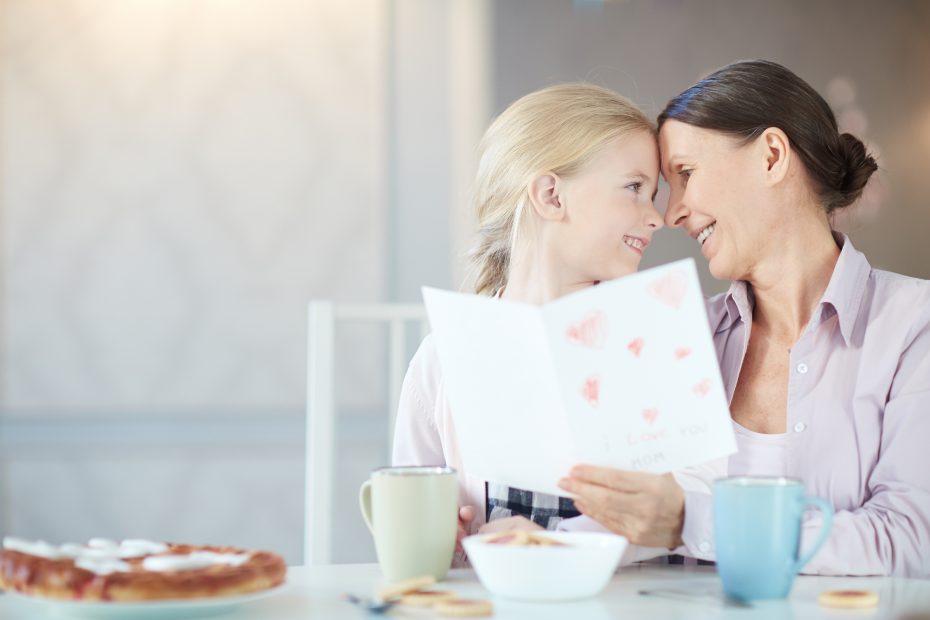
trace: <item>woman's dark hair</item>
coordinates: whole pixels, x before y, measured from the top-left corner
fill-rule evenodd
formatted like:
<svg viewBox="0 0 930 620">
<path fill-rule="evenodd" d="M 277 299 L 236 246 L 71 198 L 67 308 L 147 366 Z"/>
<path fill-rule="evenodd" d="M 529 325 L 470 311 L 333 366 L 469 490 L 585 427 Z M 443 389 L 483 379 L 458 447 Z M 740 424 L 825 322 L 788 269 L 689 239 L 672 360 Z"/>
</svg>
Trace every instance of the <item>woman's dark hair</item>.
<svg viewBox="0 0 930 620">
<path fill-rule="evenodd" d="M 793 149 L 799 156 L 827 213 L 849 205 L 858 199 L 868 179 L 878 166 L 861 141 L 849 133 L 840 134 L 834 114 L 825 100 L 807 83 L 785 67 L 764 59 L 732 63 L 714 72 L 670 101 L 658 118 L 659 129 L 668 118 L 702 128 L 723 132 L 748 142 L 759 136 L 769 127 L 777 127 L 786 133 Z"/>
</svg>

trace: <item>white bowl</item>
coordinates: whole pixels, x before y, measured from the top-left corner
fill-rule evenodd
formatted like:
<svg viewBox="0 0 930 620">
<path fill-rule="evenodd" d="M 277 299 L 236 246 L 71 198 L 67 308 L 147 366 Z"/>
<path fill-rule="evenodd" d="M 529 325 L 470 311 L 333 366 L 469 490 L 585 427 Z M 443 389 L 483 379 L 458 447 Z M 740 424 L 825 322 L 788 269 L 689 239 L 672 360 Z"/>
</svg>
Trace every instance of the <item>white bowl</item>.
<svg viewBox="0 0 930 620">
<path fill-rule="evenodd" d="M 494 594 L 502 597 L 528 601 L 552 601 L 582 599 L 596 595 L 604 589 L 616 570 L 628 542 L 624 537 L 605 533 L 583 532 L 539 532 L 561 543 L 565 546 L 510 546 L 485 542 L 492 534 L 481 534 L 468 537 L 463 540 L 464 547 L 481 583 Z"/>
</svg>

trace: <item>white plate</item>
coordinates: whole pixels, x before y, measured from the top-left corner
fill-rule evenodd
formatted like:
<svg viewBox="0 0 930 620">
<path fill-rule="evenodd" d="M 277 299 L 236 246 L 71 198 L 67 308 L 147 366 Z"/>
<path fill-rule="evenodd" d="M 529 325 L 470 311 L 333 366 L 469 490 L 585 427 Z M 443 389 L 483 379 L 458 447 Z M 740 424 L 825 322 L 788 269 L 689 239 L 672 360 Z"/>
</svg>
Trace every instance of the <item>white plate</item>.
<svg viewBox="0 0 930 620">
<path fill-rule="evenodd" d="M 287 584 L 282 584 L 272 589 L 243 595 L 215 598 L 180 600 L 137 602 L 95 602 L 65 601 L 29 596 L 14 592 L 5 593 L 42 613 L 74 617 L 107 619 L 126 618 L 134 620 L 172 618 L 198 618 L 228 613 L 243 604 L 259 600 L 279 593 Z"/>
</svg>

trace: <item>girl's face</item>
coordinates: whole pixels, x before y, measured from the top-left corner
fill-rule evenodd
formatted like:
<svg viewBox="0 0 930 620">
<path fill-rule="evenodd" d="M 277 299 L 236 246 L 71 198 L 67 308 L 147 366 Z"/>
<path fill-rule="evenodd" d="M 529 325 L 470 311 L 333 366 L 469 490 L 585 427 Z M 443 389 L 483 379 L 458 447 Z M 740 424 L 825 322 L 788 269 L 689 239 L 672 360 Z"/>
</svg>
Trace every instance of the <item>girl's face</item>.
<svg viewBox="0 0 930 620">
<path fill-rule="evenodd" d="M 742 146 L 727 135 L 669 119 L 662 126 L 659 136 L 663 175 L 671 188 L 664 222 L 671 227 L 683 227 L 698 244 L 715 278 L 727 280 L 747 279 L 773 238 L 772 232 L 779 229 L 779 217 L 783 216 L 781 210 L 764 208 L 764 164 L 753 144 Z"/>
<path fill-rule="evenodd" d="M 658 181 L 658 149 L 653 134 L 641 131 L 609 142 L 579 173 L 561 180 L 560 199 L 565 209 L 564 226 L 560 226 L 554 241 L 559 260 L 567 271 L 566 278 L 579 282 L 596 282 L 613 279 L 635 272 L 654 232 L 662 226 L 662 218 L 653 205 Z"/>
</svg>

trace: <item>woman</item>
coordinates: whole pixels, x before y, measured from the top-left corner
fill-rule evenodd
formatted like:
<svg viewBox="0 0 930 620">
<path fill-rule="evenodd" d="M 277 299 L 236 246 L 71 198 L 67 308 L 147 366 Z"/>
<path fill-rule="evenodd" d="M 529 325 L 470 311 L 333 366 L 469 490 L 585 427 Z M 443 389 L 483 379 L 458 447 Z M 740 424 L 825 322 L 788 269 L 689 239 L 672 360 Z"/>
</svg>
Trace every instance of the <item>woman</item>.
<svg viewBox="0 0 930 620">
<path fill-rule="evenodd" d="M 677 475 L 680 488 L 665 478 L 589 467 L 577 468 L 561 487 L 578 496 L 576 507 L 612 530 L 649 545 L 659 540 L 681 543 L 680 552 L 706 559 L 714 558 L 710 484 L 716 475 L 785 475 L 803 480 L 808 493 L 830 500 L 836 511 L 831 537 L 803 572 L 821 574 L 930 576 L 930 464 L 925 445 L 930 433 L 930 283 L 873 269 L 846 236 L 831 231 L 830 215 L 856 201 L 877 165 L 857 137 L 839 133 L 831 108 L 808 84 L 782 66 L 763 60 L 726 65 L 671 101 L 659 118 L 662 171 L 671 189 L 665 224 L 682 228 L 699 243 L 714 277 L 734 281 L 728 292 L 708 300 L 708 310 L 740 451 L 715 469 Z M 802 527 L 802 547 L 811 544 L 820 526 L 820 515 L 806 517 Z M 649 514 L 664 509 L 684 516 L 682 523 L 650 524 Z"/>
<path fill-rule="evenodd" d="M 653 203 L 658 181 L 658 152 L 653 124 L 630 101 L 607 89 L 585 84 L 565 84 L 532 93 L 515 102 L 494 121 L 483 138 L 474 198 L 478 223 L 477 243 L 473 255 L 477 293 L 525 303 L 543 304 L 561 296 L 636 271 L 654 232 L 663 225 Z M 563 520 L 579 517 L 570 500 L 492 484 L 473 477 L 462 466 L 450 410 L 432 337 L 426 338 L 411 362 L 402 390 L 394 438 L 393 462 L 398 465 L 421 464 L 448 464 L 459 470 L 461 534 L 472 533 L 487 521 L 495 521 L 493 528 L 534 527 L 553 528 Z"/>
</svg>

